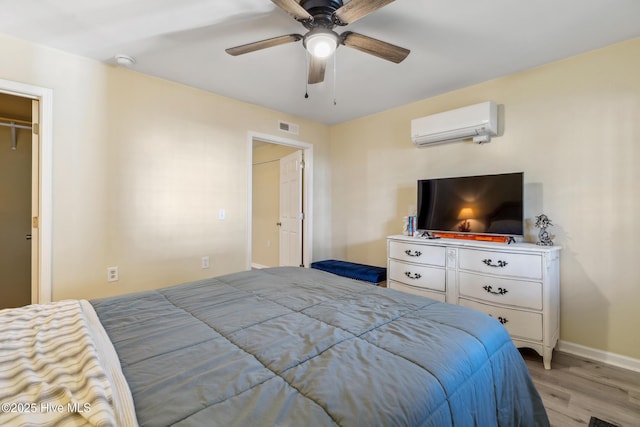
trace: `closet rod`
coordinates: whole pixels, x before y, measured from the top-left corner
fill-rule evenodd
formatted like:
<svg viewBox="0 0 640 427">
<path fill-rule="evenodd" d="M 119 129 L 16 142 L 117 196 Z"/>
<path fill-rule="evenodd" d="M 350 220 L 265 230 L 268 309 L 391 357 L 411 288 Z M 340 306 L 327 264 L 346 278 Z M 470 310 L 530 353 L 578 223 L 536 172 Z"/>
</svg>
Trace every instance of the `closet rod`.
<svg viewBox="0 0 640 427">
<path fill-rule="evenodd" d="M 24 125 L 12 123 L 4 123 L 0 122 L 0 126 L 11 127 L 11 128 L 26 129 L 32 130 L 32 126 L 30 125 Z"/>
<path fill-rule="evenodd" d="M 29 125 L 29 128 L 31 128 L 30 126 L 32 122 L 27 120 L 14 119 L 0 116 L 0 121 L 4 121 L 9 123 L 14 123 L 18 124 Z"/>
<path fill-rule="evenodd" d="M 269 163 L 278 162 L 282 159 L 277 159 L 265 161 L 254 163 L 252 163 L 252 166 L 255 166 Z"/>
</svg>

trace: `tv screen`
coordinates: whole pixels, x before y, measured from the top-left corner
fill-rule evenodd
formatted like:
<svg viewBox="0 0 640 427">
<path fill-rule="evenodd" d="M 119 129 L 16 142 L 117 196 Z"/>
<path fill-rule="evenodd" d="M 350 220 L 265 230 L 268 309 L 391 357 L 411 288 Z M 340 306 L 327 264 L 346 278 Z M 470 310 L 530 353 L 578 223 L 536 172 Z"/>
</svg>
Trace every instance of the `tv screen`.
<svg viewBox="0 0 640 427">
<path fill-rule="evenodd" d="M 418 180 L 417 192 L 417 227 L 418 231 L 468 233 L 479 234 L 492 234 L 510 236 L 520 236 L 524 235 L 523 210 L 523 172 L 502 174 Z"/>
</svg>

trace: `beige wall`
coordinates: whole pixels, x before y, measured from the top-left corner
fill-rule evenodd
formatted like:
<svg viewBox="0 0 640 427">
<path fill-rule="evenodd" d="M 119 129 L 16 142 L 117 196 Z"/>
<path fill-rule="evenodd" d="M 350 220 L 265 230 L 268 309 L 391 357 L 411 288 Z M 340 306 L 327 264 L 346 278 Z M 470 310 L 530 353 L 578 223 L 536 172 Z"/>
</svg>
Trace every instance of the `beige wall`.
<svg viewBox="0 0 640 427">
<path fill-rule="evenodd" d="M 385 235 L 401 233 L 401 218 L 416 205 L 416 180 L 422 178 L 518 171 L 525 171 L 525 216 L 529 221 L 529 233 L 535 233 L 530 222 L 535 215 L 545 212 L 554 222 L 555 243 L 563 247 L 561 263 L 561 340 L 640 359 L 640 334 L 636 331 L 640 321 L 640 279 L 637 266 L 640 231 L 635 213 L 640 211 L 638 192 L 640 178 L 640 38 L 603 49 L 332 127 L 331 144 L 334 255 L 357 262 L 385 265 Z M 504 134 L 485 145 L 461 142 L 420 149 L 413 146 L 410 139 L 410 119 L 487 100 L 500 103 L 504 120 Z"/>
<path fill-rule="evenodd" d="M 280 164 L 279 159 L 298 150 L 289 146 L 263 143 L 253 149 L 252 198 L 252 262 L 261 266 L 274 267 L 279 265 L 279 227 L 275 224 L 279 221 L 280 209 Z"/>
<path fill-rule="evenodd" d="M 227 98 L 14 39 L 0 36 L 0 78 L 53 89 L 53 299 L 98 297 L 152 288 L 245 269 L 247 265 L 248 221 L 249 131 L 288 138 L 277 129 L 279 119 L 300 124 L 300 140 L 314 145 L 314 193 L 318 198 L 314 234 L 321 236 L 330 228 L 329 209 L 320 201 L 328 198 L 328 127 Z M 330 252 L 329 239 L 316 239 L 313 250 L 319 256 Z M 107 266 L 119 266 L 120 282 L 106 283 Z M 205 271 L 199 267 L 203 255 L 210 255 L 211 268 Z M 226 220 L 218 220 L 217 214 L 220 208 L 226 209 Z"/>
</svg>

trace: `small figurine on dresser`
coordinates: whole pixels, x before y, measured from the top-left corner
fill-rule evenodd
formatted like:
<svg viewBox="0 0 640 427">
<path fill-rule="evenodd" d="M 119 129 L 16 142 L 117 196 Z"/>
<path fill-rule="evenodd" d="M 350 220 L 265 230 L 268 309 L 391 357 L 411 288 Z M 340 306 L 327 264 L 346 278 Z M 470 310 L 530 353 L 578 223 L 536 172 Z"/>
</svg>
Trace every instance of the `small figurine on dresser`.
<svg viewBox="0 0 640 427">
<path fill-rule="evenodd" d="M 537 245 L 544 246 L 553 246 L 553 242 L 552 240 L 555 236 L 547 231 L 547 227 L 553 226 L 551 221 L 544 213 L 536 217 L 535 227 L 540 229 L 538 236 L 538 240 Z"/>
</svg>

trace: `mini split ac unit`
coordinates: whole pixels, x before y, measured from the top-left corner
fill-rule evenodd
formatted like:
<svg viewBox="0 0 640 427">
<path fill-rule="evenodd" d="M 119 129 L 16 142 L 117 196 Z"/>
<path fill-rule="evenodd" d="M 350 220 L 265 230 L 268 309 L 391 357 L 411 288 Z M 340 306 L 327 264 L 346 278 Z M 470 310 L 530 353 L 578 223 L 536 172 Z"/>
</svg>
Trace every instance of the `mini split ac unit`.
<svg viewBox="0 0 640 427">
<path fill-rule="evenodd" d="M 477 143 L 489 142 L 492 136 L 496 136 L 498 128 L 497 113 L 497 105 L 491 101 L 481 103 L 412 120 L 411 124 L 412 140 L 418 146 L 424 146 L 472 138 Z"/>
</svg>

